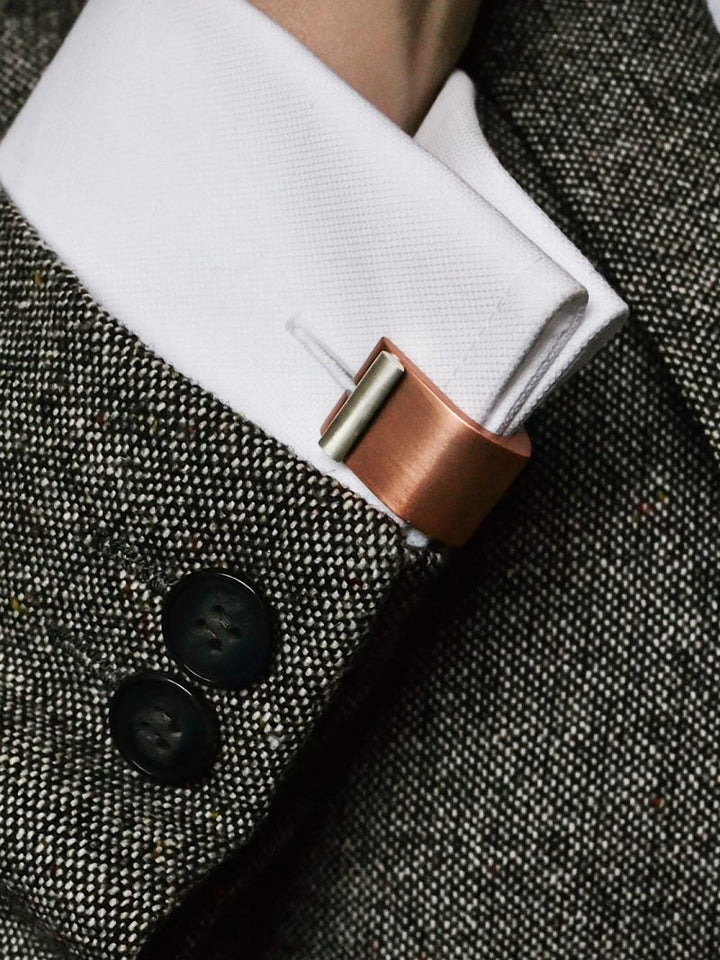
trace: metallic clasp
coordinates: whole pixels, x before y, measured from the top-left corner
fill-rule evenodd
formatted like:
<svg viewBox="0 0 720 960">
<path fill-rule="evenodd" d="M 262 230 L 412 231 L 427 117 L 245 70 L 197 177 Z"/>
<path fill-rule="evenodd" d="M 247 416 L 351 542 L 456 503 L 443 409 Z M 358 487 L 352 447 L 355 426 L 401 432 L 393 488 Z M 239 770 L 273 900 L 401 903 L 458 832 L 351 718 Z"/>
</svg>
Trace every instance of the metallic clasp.
<svg viewBox="0 0 720 960">
<path fill-rule="evenodd" d="M 382 350 L 375 358 L 354 389 L 325 429 L 320 441 L 321 448 L 333 459 L 339 462 L 343 461 L 353 448 L 373 420 L 406 370 L 398 359 L 390 352 Z"/>
<path fill-rule="evenodd" d="M 343 395 L 323 426 L 320 445 L 333 459 L 344 462 L 391 511 L 422 532 L 446 544 L 457 547 L 467 541 L 527 463 L 531 450 L 529 437 L 523 429 L 510 438 L 492 434 L 460 411 L 392 342 L 383 337 L 355 377 L 356 389 Z"/>
</svg>

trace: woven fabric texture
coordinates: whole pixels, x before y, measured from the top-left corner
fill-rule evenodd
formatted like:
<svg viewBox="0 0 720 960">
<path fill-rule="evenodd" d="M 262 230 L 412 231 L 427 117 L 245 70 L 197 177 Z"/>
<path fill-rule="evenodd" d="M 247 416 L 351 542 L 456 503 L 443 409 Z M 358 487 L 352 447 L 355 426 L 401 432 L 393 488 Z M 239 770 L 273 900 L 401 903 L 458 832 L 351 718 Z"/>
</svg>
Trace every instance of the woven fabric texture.
<svg viewBox="0 0 720 960">
<path fill-rule="evenodd" d="M 197 914 L 195 930 L 156 952 L 157 960 L 436 960 L 715 959 L 719 936 L 716 901 L 720 878 L 718 766 L 720 480 L 716 456 L 720 393 L 718 340 L 718 40 L 702 0 L 625 0 L 601 5 L 572 0 L 488 0 L 469 65 L 478 82 L 484 125 L 504 163 L 627 298 L 634 316 L 622 334 L 545 406 L 530 425 L 536 451 L 530 469 L 474 542 L 454 558 L 387 684 L 355 715 L 356 729 L 337 786 L 278 859 L 259 860 L 248 882 L 226 881 L 187 908 Z M 156 616 L 164 582 L 210 558 L 241 563 L 270 586 L 282 615 L 323 627 L 335 615 L 345 624 L 341 650 L 320 645 L 333 667 L 280 675 L 308 693 L 295 734 L 304 737 L 368 626 L 354 621 L 416 572 L 392 526 L 294 461 L 286 452 L 177 376 L 93 306 L 8 210 L 13 268 L 0 298 L 13 340 L 0 342 L 2 412 L 2 653 L 12 658 L 11 723 L 5 731 L 0 849 L 5 887 L 1 942 L 7 958 L 131 956 L 146 934 L 148 910 L 158 919 L 191 884 L 250 836 L 295 749 L 258 711 L 259 730 L 243 722 L 247 701 L 218 697 L 224 727 L 246 738 L 210 785 L 166 798 L 119 766 L 101 719 L 113 680 L 141 663 L 163 663 Z M 21 5 L 12 57 L 31 65 L 54 3 Z M 297 516 L 296 537 L 265 553 L 266 530 L 236 538 L 242 517 L 273 526 L 271 508 Z M 340 613 L 331 605 L 331 581 L 353 562 L 366 572 L 356 604 Z M 268 476 L 224 486 L 227 442 Z M 238 772 L 260 758 L 274 769 L 253 795 L 238 790 Z M 143 534 L 139 570 L 122 572 L 118 551 Z M 166 456 L 192 506 L 172 503 Z M 305 608 L 310 562 L 314 555 L 318 607 Z M 161 417 L 141 419 L 160 389 L 167 394 Z M 293 798 L 266 827 L 283 834 Z M 141 469 L 146 450 L 161 457 L 159 472 Z M 130 459 L 129 485 L 103 469 L 123 470 Z M 89 526 L 109 535 L 78 542 Z M 191 410 L 211 410 L 202 428 Z"/>
<path fill-rule="evenodd" d="M 320 474 L 168 366 L 95 305 L 3 197 L 0 216 L 0 691 L 3 739 L 0 754 L 0 939 L 3 957 L 53 956 L 104 959 L 134 956 L 148 934 L 190 888 L 246 843 L 264 816 L 279 783 L 371 628 L 376 643 L 385 644 L 418 579 L 436 563 L 439 554 L 407 548 L 399 526 Z M 110 740 L 107 717 L 109 699 L 118 681 L 145 668 L 177 673 L 164 647 L 159 624 L 162 601 L 172 583 L 185 573 L 209 567 L 242 571 L 261 587 L 273 610 L 279 642 L 269 679 L 245 692 L 210 691 L 221 728 L 221 754 L 207 779 L 194 787 L 170 788 L 152 784 L 127 767 Z M 402 596 L 389 602 L 394 587 Z"/>
<path fill-rule="evenodd" d="M 46 0 L 4 0 L 0 5 L 0 72 L 3 80 L 0 86 L 0 133 L 5 131 L 36 83 L 41 72 L 53 56 L 84 4 L 84 0 L 63 0 L 59 3 Z"/>
<path fill-rule="evenodd" d="M 296 855 L 266 882 L 262 942 L 250 955 L 270 960 L 436 960 L 715 959 L 720 941 L 717 902 L 720 879 L 718 754 L 720 483 L 717 469 L 720 353 L 718 346 L 720 43 L 703 4 L 689 0 L 621 0 L 610 5 L 563 0 L 502 0 L 487 7 L 468 66 L 477 78 L 483 123 L 504 163 L 614 283 L 633 308 L 631 323 L 594 362 L 561 390 L 530 424 L 535 458 L 510 499 L 448 571 L 427 620 L 399 666 L 392 696 Z M 214 958 L 235 956 L 248 926 L 240 921 L 217 943 Z"/>
</svg>

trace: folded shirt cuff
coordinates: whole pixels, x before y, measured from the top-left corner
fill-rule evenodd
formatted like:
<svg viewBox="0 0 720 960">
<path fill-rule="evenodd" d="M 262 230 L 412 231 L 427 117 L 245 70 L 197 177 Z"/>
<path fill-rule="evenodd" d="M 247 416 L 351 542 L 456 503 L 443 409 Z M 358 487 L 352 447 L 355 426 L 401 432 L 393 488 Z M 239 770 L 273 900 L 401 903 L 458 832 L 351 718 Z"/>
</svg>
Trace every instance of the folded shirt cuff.
<svg viewBox="0 0 720 960">
<path fill-rule="evenodd" d="M 322 470 L 379 505 L 349 469 L 328 459 L 318 445 L 319 427 L 337 399 L 337 384 L 294 332 L 302 326 L 352 373 L 382 335 L 392 339 L 467 416 L 496 432 L 512 432 L 560 379 L 577 366 L 624 315 L 624 306 L 581 256 L 498 165 L 482 136 L 474 109 L 472 83 L 462 72 L 451 77 L 415 138 L 409 138 L 282 29 L 245 0 L 153 0 L 91 0 L 0 146 L 0 180 L 27 218 L 100 303 L 171 364 Z"/>
</svg>

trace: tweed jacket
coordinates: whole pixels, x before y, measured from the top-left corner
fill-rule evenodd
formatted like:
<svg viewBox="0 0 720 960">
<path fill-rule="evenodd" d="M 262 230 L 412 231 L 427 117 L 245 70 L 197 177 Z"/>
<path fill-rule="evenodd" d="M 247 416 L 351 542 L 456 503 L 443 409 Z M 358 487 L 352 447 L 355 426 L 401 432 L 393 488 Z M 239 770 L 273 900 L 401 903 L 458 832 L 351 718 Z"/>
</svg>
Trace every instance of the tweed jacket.
<svg viewBox="0 0 720 960">
<path fill-rule="evenodd" d="M 720 494 L 720 289 L 720 42 L 702 0 L 495 0 L 486 4 L 466 66 L 476 79 L 482 124 L 505 165 L 616 286 L 632 307 L 631 321 L 617 338 L 547 402 L 529 424 L 536 450 L 530 467 L 468 547 L 451 555 L 408 547 L 393 522 L 321 474 L 169 366 L 99 307 L 3 196 L 0 228 L 0 956 L 9 960 L 262 957 L 283 960 L 382 958 L 714 958 L 718 954 L 720 659 L 717 651 Z M 272 609 L 278 645 L 268 679 L 248 691 L 207 691 L 223 735 L 210 776 L 187 788 L 149 783 L 123 763 L 109 738 L 107 706 L 119 683 L 141 670 L 175 671 L 162 641 L 163 600 L 179 577 L 211 566 L 239 570 L 261 585 Z M 67 0 L 9 0 L 0 29 L 0 125 L 9 124 L 81 5 Z"/>
</svg>

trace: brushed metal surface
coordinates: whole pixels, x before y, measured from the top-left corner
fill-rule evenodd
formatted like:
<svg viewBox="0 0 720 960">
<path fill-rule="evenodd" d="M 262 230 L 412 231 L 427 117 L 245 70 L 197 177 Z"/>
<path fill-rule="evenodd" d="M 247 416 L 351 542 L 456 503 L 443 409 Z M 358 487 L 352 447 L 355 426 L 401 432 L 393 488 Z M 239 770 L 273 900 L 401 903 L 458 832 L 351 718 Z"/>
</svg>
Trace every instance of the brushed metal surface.
<svg viewBox="0 0 720 960">
<path fill-rule="evenodd" d="M 355 441 L 344 461 L 372 492 L 397 515 L 422 532 L 450 546 L 460 546 L 469 539 L 527 463 L 531 452 L 530 439 L 524 429 L 509 437 L 494 435 L 466 416 L 390 341 L 383 337 L 354 379 L 360 382 L 379 354 L 390 353 L 403 366 L 404 373 L 365 430 Z M 332 421 L 349 401 L 345 393 L 325 424 Z"/>
<path fill-rule="evenodd" d="M 404 367 L 394 355 L 386 351 L 381 351 L 374 359 L 352 392 L 325 429 L 320 440 L 320 446 L 331 458 L 339 462 L 345 460 L 355 445 L 366 430 L 404 373 Z"/>
</svg>

